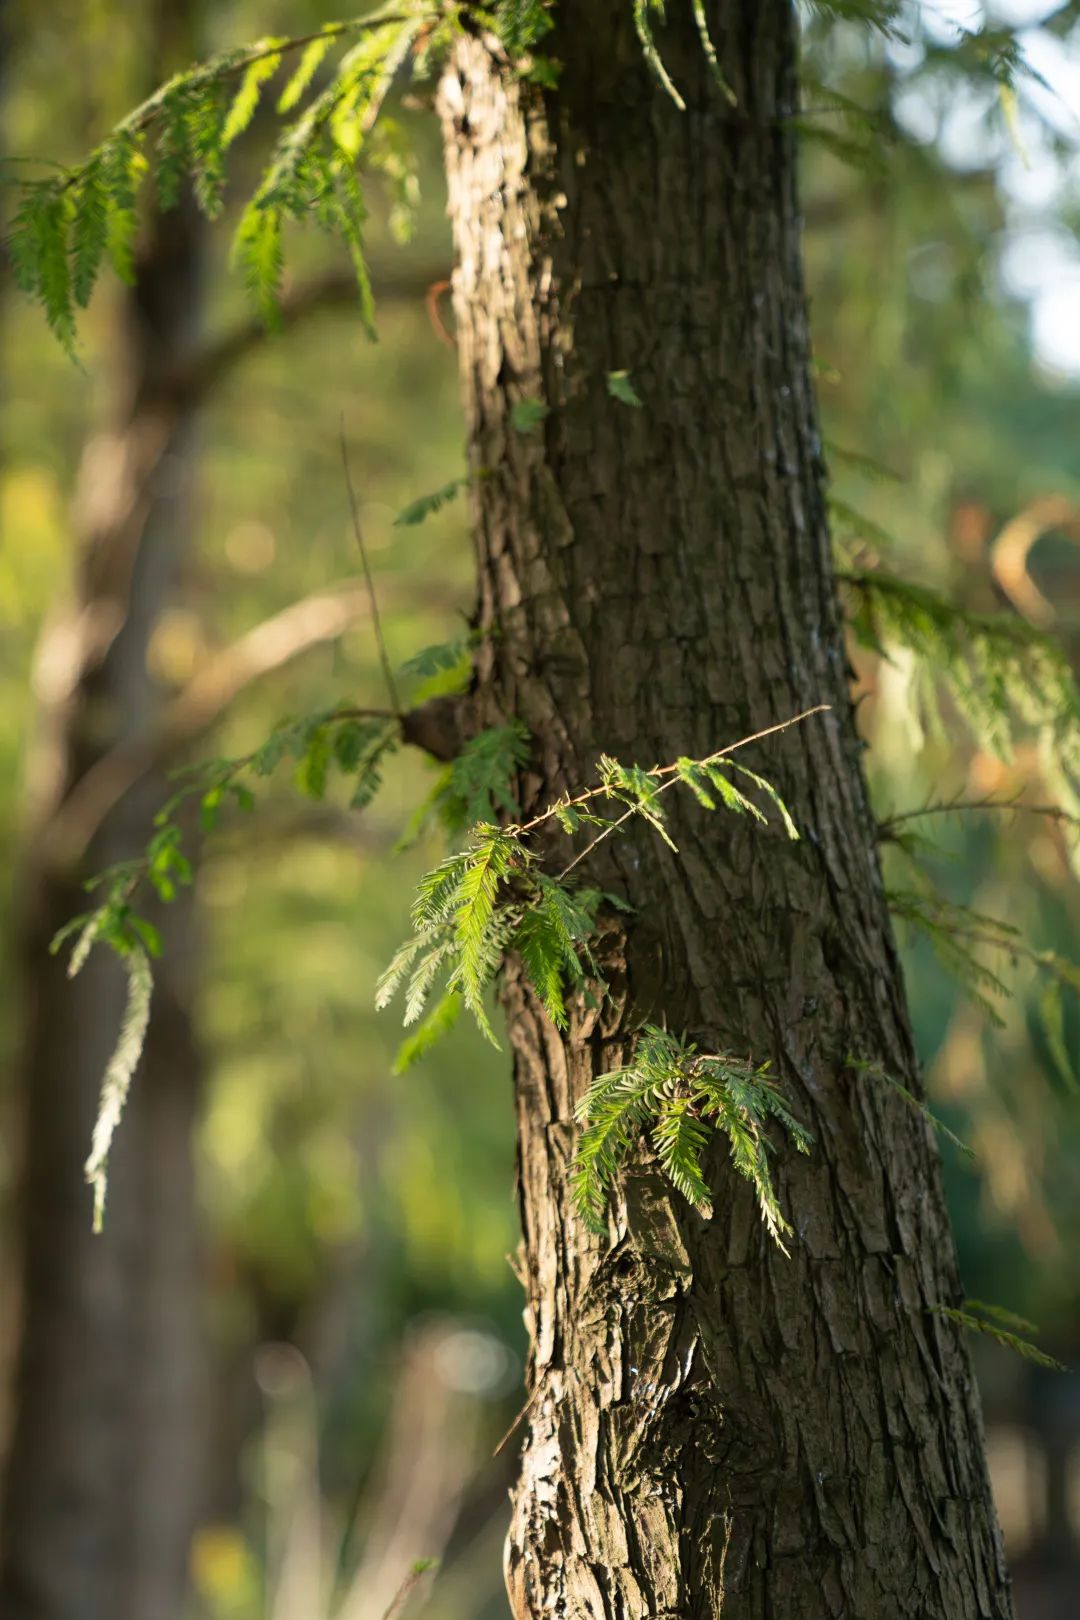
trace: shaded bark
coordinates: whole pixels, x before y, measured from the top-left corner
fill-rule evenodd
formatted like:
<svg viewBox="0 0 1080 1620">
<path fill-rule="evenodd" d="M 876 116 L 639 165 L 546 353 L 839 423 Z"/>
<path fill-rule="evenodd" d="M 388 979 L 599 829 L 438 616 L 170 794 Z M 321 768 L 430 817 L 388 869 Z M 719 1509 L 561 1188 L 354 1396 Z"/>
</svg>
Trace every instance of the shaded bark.
<svg viewBox="0 0 1080 1620">
<path fill-rule="evenodd" d="M 709 751 L 823 701 L 832 712 L 743 757 L 775 780 L 804 830 L 800 843 L 676 801 L 670 806 L 677 857 L 644 829 L 603 844 L 586 871 L 634 905 L 600 940 L 613 1000 L 600 1016 L 578 1005 L 566 1038 L 553 1029 L 511 965 L 502 991 L 514 1053 L 531 1399 L 506 1564 L 514 1616 L 645 1617 L 1006 1619 L 1013 1612 L 985 1470 L 980 1412 L 964 1343 L 932 1307 L 961 1297 L 935 1150 L 923 1123 L 890 1086 L 852 1070 L 853 1055 L 919 1087 L 854 726 L 828 544 L 802 277 L 791 116 L 796 106 L 794 15 L 786 0 L 731 0 L 706 7 L 734 108 L 711 80 L 687 6 L 673 5 L 660 48 L 688 106 L 680 113 L 647 68 L 625 0 L 560 0 L 550 52 L 563 63 L 558 90 L 541 94 L 509 72 L 490 40 L 466 40 L 440 90 L 458 263 L 454 295 L 473 467 L 495 470 L 474 485 L 482 628 L 480 695 L 490 722 L 516 714 L 534 734 L 534 768 L 521 784 L 526 814 L 593 780 L 600 751 L 647 766 Z M 574 1104 L 594 1076 L 628 1059 L 634 1026 L 647 1019 L 687 1032 L 705 1048 L 767 1058 L 816 1142 L 805 1159 L 777 1141 L 776 1178 L 793 1233 L 790 1259 L 769 1243 L 750 1191 L 715 1146 L 713 1218 L 702 1218 L 664 1184 L 644 1147 L 614 1200 L 608 1242 L 588 1235 L 568 1200 Z M 646 405 L 640 412 L 608 397 L 606 374 L 627 368 Z M 550 408 L 537 433 L 514 432 L 512 406 L 531 397 Z"/>
<path fill-rule="evenodd" d="M 151 632 L 175 588 L 191 526 L 193 415 L 167 393 L 166 381 L 190 355 L 199 310 L 201 231 L 187 204 L 149 223 L 133 287 L 121 311 L 124 390 L 112 427 L 87 441 L 73 511 L 77 559 L 73 593 L 43 634 L 36 673 L 41 712 L 32 755 L 28 845 L 22 879 L 20 951 L 25 997 L 19 1253 L 23 1318 L 16 1385 L 16 1419 L 6 1476 L 0 1574 L 0 1611 L 9 1620 L 166 1620 L 180 1605 L 201 1459 L 202 1372 L 191 1143 L 201 1071 L 190 1019 L 195 944 L 191 906 L 184 899 L 157 918 L 165 942 L 147 1044 L 113 1158 L 105 1233 L 91 1236 L 91 1198 L 82 1176 L 103 1069 L 120 1023 L 125 992 L 118 964 L 98 951 L 73 983 L 47 947 L 57 927 L 87 906 L 81 881 L 104 866 L 140 852 L 168 787 L 157 773 L 114 804 L 76 864 L 55 857 L 49 830 L 88 773 L 114 748 L 147 742 L 158 723 L 162 697 L 146 663 Z M 161 6 L 161 71 L 178 49 L 190 54 L 190 6 Z"/>
</svg>

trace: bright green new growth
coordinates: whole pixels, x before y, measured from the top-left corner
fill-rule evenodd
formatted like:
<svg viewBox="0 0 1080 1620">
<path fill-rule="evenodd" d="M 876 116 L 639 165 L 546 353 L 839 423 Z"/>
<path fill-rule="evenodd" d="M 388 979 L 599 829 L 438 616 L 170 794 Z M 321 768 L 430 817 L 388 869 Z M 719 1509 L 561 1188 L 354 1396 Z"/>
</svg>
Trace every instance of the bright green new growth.
<svg viewBox="0 0 1080 1620">
<path fill-rule="evenodd" d="M 535 857 L 513 832 L 482 823 L 472 829 L 464 849 L 453 853 L 421 880 L 412 912 L 414 935 L 401 946 L 377 984 L 376 1005 L 383 1009 L 407 983 L 404 1023 L 416 1023 L 439 976 L 445 977 L 445 996 L 413 1039 L 408 1059 L 398 1056 L 401 1068 L 414 1061 L 457 1014 L 448 1009 L 446 997 L 456 998 L 472 1013 L 485 1037 L 497 1046 L 483 1000 L 510 948 L 519 954 L 529 983 L 558 1027 L 567 1027 L 564 986 L 583 989 L 592 960 L 588 942 L 603 895 L 595 889 L 568 890 L 536 869 Z"/>
<path fill-rule="evenodd" d="M 464 849 L 450 855 L 422 880 L 413 912 L 414 935 L 397 952 L 377 986 L 377 1006 L 384 1007 L 407 982 L 405 1023 L 415 1023 L 440 975 L 449 996 L 460 996 L 487 1038 L 497 1045 L 482 1000 L 509 949 L 517 952 L 530 985 L 559 1029 L 567 1027 L 566 991 L 585 989 L 586 966 L 595 969 L 588 946 L 601 902 L 621 903 L 595 889 L 567 887 L 565 879 L 598 845 L 638 815 L 674 850 L 660 797 L 680 783 L 708 810 L 720 808 L 766 822 L 766 814 L 732 784 L 729 772 L 739 771 L 776 807 L 789 838 L 799 837 L 794 822 L 773 785 L 727 756 L 746 742 L 780 731 L 806 717 L 801 715 L 698 761 L 681 758 L 672 765 L 645 770 L 602 756 L 598 766 L 601 783 L 574 796 L 565 795 L 525 824 L 493 825 L 496 807 L 513 816 L 512 778 L 528 761 L 528 735 L 516 721 L 478 734 L 446 769 L 424 809 L 436 812 L 451 835 L 471 826 Z M 526 838 L 553 820 L 570 837 L 587 827 L 593 835 L 555 878 L 541 871 Z M 626 807 L 618 816 L 602 813 L 605 801 Z M 440 1026 L 448 1015 L 442 1002 L 432 1016 Z M 422 1051 L 434 1040 L 434 1028 L 420 1041 Z"/>
<path fill-rule="evenodd" d="M 176 76 L 121 122 L 81 165 L 46 179 L 23 182 L 9 246 L 18 286 L 41 304 L 52 329 L 68 352 L 74 354 L 76 310 L 87 305 L 106 256 L 121 279 L 132 281 L 137 202 L 143 180 L 152 170 L 158 207 L 175 208 L 184 178 L 190 176 L 197 206 L 211 220 L 221 212 L 226 181 L 226 154 L 253 119 L 264 91 L 288 55 L 299 53 L 299 63 L 277 100 L 277 114 L 287 119 L 264 177 L 242 213 L 232 253 L 256 308 L 269 326 L 278 322 L 284 224 L 310 221 L 342 238 L 354 263 L 362 316 L 371 329 L 373 308 L 363 242 L 366 209 L 356 167 L 361 158 L 390 182 L 398 217 L 415 197 L 415 165 L 391 131 L 369 140 L 388 89 L 410 52 L 420 73 L 426 64 L 417 42 L 425 30 L 427 51 L 444 49 L 464 25 L 466 6 L 440 8 L 404 0 L 363 16 L 329 24 L 315 37 L 265 39 L 221 54 Z M 327 54 L 343 44 L 347 46 L 325 86 L 302 105 Z"/>
<path fill-rule="evenodd" d="M 499 810 L 513 816 L 518 810 L 512 790 L 513 777 L 527 764 L 530 745 L 529 733 L 519 722 L 513 721 L 506 725 L 486 729 L 465 743 L 452 761 L 444 767 L 428 799 L 419 807 L 413 820 L 424 823 L 433 815 L 451 837 L 459 835 L 475 824 L 496 822 Z"/>
<path fill-rule="evenodd" d="M 605 1232 L 608 1194 L 622 1166 L 646 1128 L 661 1168 L 674 1187 L 703 1214 L 711 1213 L 711 1199 L 702 1158 L 715 1131 L 726 1137 L 733 1165 L 755 1188 L 763 1221 L 775 1242 L 784 1250 L 783 1236 L 792 1230 L 780 1211 L 768 1167 L 769 1140 L 765 1133 L 769 1120 L 778 1120 L 799 1152 L 809 1153 L 811 1138 L 785 1105 L 774 1082 L 768 1076 L 769 1064 L 754 1065 L 726 1054 L 701 1054 L 693 1043 L 649 1025 L 638 1040 L 630 1065 L 596 1078 L 577 1108 L 577 1117 L 584 1127 L 572 1172 L 571 1185 L 578 1208 L 593 1231 Z"/>
<path fill-rule="evenodd" d="M 486 1038 L 496 1044 L 484 1000 L 509 951 L 517 956 L 525 980 L 559 1030 L 569 1027 L 568 994 L 577 994 L 587 1004 L 607 991 L 590 946 L 601 905 L 621 906 L 619 899 L 594 888 L 570 887 L 567 875 L 606 838 L 639 816 L 674 850 L 661 797 L 676 784 L 688 789 L 705 810 L 722 809 L 766 823 L 766 813 L 734 785 L 730 774 L 737 771 L 776 808 L 788 838 L 799 837 L 793 819 L 771 783 L 728 757 L 740 742 L 699 761 L 682 757 L 670 766 L 646 770 L 601 756 L 598 785 L 573 796 L 565 795 L 529 822 L 500 827 L 483 820 L 471 827 L 463 846 L 422 878 L 412 912 L 413 934 L 398 950 L 376 987 L 376 1005 L 381 1008 L 404 990 L 406 1025 L 419 1024 L 398 1053 L 396 1072 L 409 1068 L 468 1008 Z M 661 1166 L 678 1191 L 700 1208 L 709 1202 L 702 1157 L 715 1130 L 727 1136 L 735 1168 L 754 1184 L 767 1228 L 780 1245 L 786 1228 L 768 1174 L 763 1126 L 768 1117 L 780 1120 L 802 1152 L 810 1140 L 789 1114 L 765 1071 L 731 1058 L 698 1056 L 694 1047 L 655 1029 L 640 1040 L 632 1067 L 598 1079 L 583 1104 L 585 1128 L 573 1174 L 574 1197 L 586 1222 L 602 1231 L 606 1195 L 620 1164 L 648 1122 Z M 520 727 L 510 725 L 479 734 L 450 766 L 433 799 L 448 829 L 458 832 L 479 803 L 498 804 L 512 814 L 511 778 L 526 763 L 528 738 Z M 544 873 L 526 838 L 553 820 L 570 837 L 587 828 L 589 839 L 556 877 Z M 444 993 L 421 1023 L 427 1001 L 441 979 Z M 605 802 L 624 807 L 619 814 L 604 813 Z M 791 720 L 757 736 L 785 729 Z"/>
</svg>

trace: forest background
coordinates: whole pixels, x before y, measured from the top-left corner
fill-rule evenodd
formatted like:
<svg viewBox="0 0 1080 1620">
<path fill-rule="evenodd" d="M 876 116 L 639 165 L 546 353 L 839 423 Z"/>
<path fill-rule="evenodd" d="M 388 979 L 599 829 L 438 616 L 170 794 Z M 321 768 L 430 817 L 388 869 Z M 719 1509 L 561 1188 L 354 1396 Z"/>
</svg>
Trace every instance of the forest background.
<svg viewBox="0 0 1080 1620">
<path fill-rule="evenodd" d="M 347 1614 L 377 1620 L 416 1559 L 440 1558 L 411 1596 L 435 1620 L 505 1616 L 499 1565 L 513 1438 L 493 1454 L 519 1409 L 523 1353 L 507 1061 L 464 1027 L 406 1076 L 391 1078 L 399 1030 L 372 1006 L 374 982 L 402 934 L 414 880 L 440 853 L 435 835 L 395 848 L 431 770 L 402 757 L 369 811 L 302 799 L 281 772 L 253 818 L 226 814 L 201 853 L 181 978 L 191 1040 L 197 1292 L 187 1299 L 190 1444 L 184 1467 L 153 1485 L 189 1497 L 194 1531 L 182 1578 L 185 1611 L 207 1620 L 327 1615 L 347 1592 Z M 852 30 L 807 43 L 853 103 L 874 110 L 874 129 L 806 139 L 803 184 L 814 339 L 838 544 L 980 611 L 1004 609 L 1053 630 L 1080 660 L 1080 28 L 1074 6 L 972 3 L 916 7 L 920 43 L 907 46 Z M 412 235 L 401 244 L 394 198 L 375 187 L 369 247 L 378 312 L 377 345 L 359 321 L 338 250 L 306 243 L 290 261 L 284 333 L 261 336 L 227 267 L 227 228 L 200 240 L 193 341 L 213 357 L 178 477 L 192 478 L 183 556 L 154 596 L 149 671 L 158 704 L 216 671 L 223 677 L 197 736 L 165 764 L 254 748 L 284 714 L 384 700 L 338 442 L 343 421 L 392 664 L 466 629 L 471 569 L 464 506 L 451 502 L 418 525 L 395 522 L 410 503 L 464 471 L 454 343 L 445 285 L 453 266 L 434 122 L 407 99 L 393 114 L 411 129 L 421 160 Z M 4 276 L 0 452 L 0 865 L 5 923 L 0 991 L 0 1358 L 8 1393 L 23 1316 L 15 1214 L 32 974 L 48 970 L 28 945 L 24 915 L 42 845 L 41 807 L 62 619 L 111 421 L 133 363 L 118 288 L 102 288 L 83 322 L 76 368 Z M 975 1155 L 943 1150 L 967 1291 L 1036 1321 L 1040 1345 L 1080 1368 L 1080 1001 L 1049 1008 L 1033 965 L 1001 951 L 983 958 L 1013 993 L 984 984 L 980 1001 L 945 971 L 924 931 L 898 927 L 933 1109 Z M 164 38 L 181 12 L 192 56 L 271 32 L 320 27 L 331 12 L 278 0 L 189 7 L 6 0 L 0 113 L 4 150 L 73 161 L 156 80 Z M 1080 1588 L 1080 1382 L 978 1343 L 992 1464 L 1023 1620 L 1070 1614 Z M 958 799 L 1038 802 L 1038 761 L 998 759 L 944 702 L 938 729 L 918 706 L 919 661 L 909 650 L 852 645 L 855 684 L 880 818 Z M 917 860 L 949 900 L 1009 920 L 1036 949 L 1077 954 L 1080 856 L 1066 827 L 1037 815 L 996 809 L 903 822 L 930 841 Z M 950 66 L 962 30 L 1013 24 L 1031 67 L 1014 102 Z M 71 1454 L 113 1418 L 88 1381 L 84 1406 L 48 1442 Z M 136 1335 L 113 1346 L 121 1386 L 146 1378 Z M 237 159 L 256 173 L 271 112 L 258 118 Z M 897 890 L 912 882 L 895 838 L 885 854 Z M 92 1240 L 124 1269 L 122 1228 Z M 45 1189 L 61 1203 L 90 1203 L 82 1185 Z M 103 1000 L 96 1039 L 108 1049 L 114 1012 Z M 173 1171 L 149 1162 L 142 1182 L 170 1186 Z M 0 1453 L 13 1424 L 8 1397 L 0 1408 Z M 55 1276 L 78 1261 L 57 1242 Z"/>
</svg>

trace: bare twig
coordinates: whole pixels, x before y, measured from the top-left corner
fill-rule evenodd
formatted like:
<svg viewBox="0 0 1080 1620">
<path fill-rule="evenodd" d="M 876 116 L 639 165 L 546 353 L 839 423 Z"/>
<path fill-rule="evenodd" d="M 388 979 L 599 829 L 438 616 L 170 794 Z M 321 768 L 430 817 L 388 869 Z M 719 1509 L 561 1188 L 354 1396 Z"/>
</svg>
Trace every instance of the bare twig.
<svg viewBox="0 0 1080 1620">
<path fill-rule="evenodd" d="M 244 690 L 312 648 L 337 638 L 361 618 L 371 605 L 365 588 L 352 582 L 343 588 L 322 590 L 292 604 L 251 629 L 231 645 L 212 655 L 165 711 L 158 731 L 143 743 L 113 748 L 87 771 L 49 821 L 42 834 L 43 858 L 56 865 L 78 860 L 103 821 L 124 794 L 151 771 L 167 767 L 214 724 Z M 389 709 L 349 708 L 351 718 L 399 718 L 404 742 L 444 762 L 458 752 L 465 729 L 462 698 L 438 698 L 397 716 Z"/>
<path fill-rule="evenodd" d="M 235 368 L 264 345 L 269 335 L 263 320 L 253 317 L 209 340 L 204 349 L 182 365 L 165 386 L 165 392 L 188 406 L 200 404 Z M 357 305 L 356 277 L 352 269 L 333 268 L 297 285 L 282 297 L 275 337 L 291 330 L 316 313 Z M 386 274 L 372 276 L 374 299 L 383 305 L 392 300 L 427 300 L 435 265 L 429 264 L 413 268 L 401 266 Z"/>
<path fill-rule="evenodd" d="M 371 610 L 373 628 L 385 683 L 393 712 L 399 717 L 403 712 L 382 628 L 377 598 L 367 550 L 363 536 L 358 504 L 351 475 L 343 415 L 341 420 L 340 439 L 343 467 L 348 494 L 355 537 L 360 554 Z"/>
<path fill-rule="evenodd" d="M 415 1568 L 409 1572 L 384 1615 L 384 1620 L 397 1620 L 402 1615 L 409 1600 L 416 1588 L 426 1575 L 432 1572 L 436 1565 L 436 1560 L 420 1561 Z"/>
<path fill-rule="evenodd" d="M 443 343 L 452 348 L 456 346 L 456 341 L 447 329 L 442 319 L 439 307 L 440 297 L 451 288 L 451 280 L 441 277 L 431 282 L 427 289 L 425 301 L 430 322 L 436 334 Z"/>
<path fill-rule="evenodd" d="M 498 1457 L 534 1405 L 543 1387 L 545 1379 L 541 1378 L 504 1433 L 492 1452 L 492 1458 Z"/>
<path fill-rule="evenodd" d="M 911 809 L 891 815 L 879 824 L 879 839 L 884 842 L 895 838 L 895 828 L 902 823 L 930 815 L 977 812 L 1020 812 L 1041 816 L 1074 827 L 1080 827 L 1080 819 L 1059 806 L 1048 804 L 1026 804 L 1016 798 L 1004 799 L 987 796 L 982 798 L 968 799 L 957 798 L 952 800 L 932 802 L 923 807 Z"/>
</svg>

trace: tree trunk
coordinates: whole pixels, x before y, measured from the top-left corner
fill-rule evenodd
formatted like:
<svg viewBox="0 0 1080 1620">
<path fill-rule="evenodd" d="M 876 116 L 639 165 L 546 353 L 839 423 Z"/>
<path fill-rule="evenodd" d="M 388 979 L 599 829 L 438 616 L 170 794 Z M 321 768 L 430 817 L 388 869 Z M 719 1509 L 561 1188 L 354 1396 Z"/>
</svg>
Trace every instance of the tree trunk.
<svg viewBox="0 0 1080 1620">
<path fill-rule="evenodd" d="M 521 784 L 526 813 L 593 781 L 600 751 L 646 766 L 707 752 L 824 701 L 831 711 L 742 756 L 776 782 L 803 829 L 800 843 L 684 802 L 670 806 L 677 857 L 638 822 L 591 857 L 588 876 L 634 905 L 601 939 L 613 1002 L 600 1016 L 580 1005 L 562 1038 L 510 968 L 502 991 L 514 1055 L 530 1366 L 526 1438 L 506 1559 L 514 1616 L 893 1620 L 1004 1620 L 1013 1612 L 984 1464 L 978 1397 L 959 1332 L 932 1307 L 959 1301 L 960 1289 L 934 1146 L 921 1119 L 890 1086 L 852 1068 L 856 1056 L 917 1089 L 916 1065 L 860 763 L 830 559 L 809 356 L 791 116 L 796 106 L 796 20 L 787 0 L 729 0 L 706 8 L 734 108 L 712 81 L 687 2 L 675 0 L 659 49 L 687 104 L 680 112 L 646 64 L 627 0 L 560 0 L 549 53 L 563 64 L 557 91 L 539 92 L 505 67 L 490 40 L 466 40 L 440 90 L 459 265 L 453 286 L 473 467 L 493 470 L 476 484 L 475 527 L 484 641 L 478 687 L 487 722 L 516 714 L 534 734 L 534 769 Z M 574 1104 L 595 1075 L 627 1061 L 634 1027 L 647 1020 L 687 1033 L 705 1048 L 766 1059 L 816 1140 L 807 1158 L 778 1141 L 774 1173 L 793 1232 L 790 1259 L 772 1244 L 721 1143 L 713 1153 L 714 1216 L 704 1219 L 665 1185 L 644 1146 L 613 1203 L 608 1241 L 589 1236 L 568 1200 Z M 606 374 L 626 369 L 645 404 L 640 411 L 608 396 Z M 510 410 L 526 397 L 550 408 L 537 431 L 515 432 Z"/>
<path fill-rule="evenodd" d="M 20 1261 L 23 1316 L 16 1389 L 16 1419 L 5 1485 L 0 1608 L 6 1620 L 164 1620 L 180 1609 L 201 1460 L 202 1366 L 191 1142 L 201 1072 L 189 1015 L 194 952 L 192 907 L 183 899 L 157 917 L 164 943 L 147 1045 L 114 1150 L 104 1235 L 91 1234 L 91 1196 L 82 1176 L 104 1067 L 121 1022 L 124 975 L 108 954 L 97 950 L 73 983 L 47 947 L 55 929 L 87 906 L 81 880 L 109 863 L 140 853 L 168 787 L 161 775 L 144 781 L 113 808 L 85 848 L 56 847 L 57 819 L 88 772 L 116 746 L 138 746 L 153 734 L 162 698 L 146 663 L 150 636 L 174 589 L 191 525 L 192 421 L 167 384 L 189 353 L 199 306 L 201 235 L 191 206 L 151 222 L 123 314 L 126 392 L 114 427 L 87 442 L 73 516 L 78 556 L 74 596 L 44 633 L 37 670 L 41 712 L 31 767 L 30 839 L 23 879 L 21 953 L 27 1012 L 24 1040 Z M 187 34 L 190 8 L 164 0 L 161 11 L 162 57 L 173 57 L 174 29 Z"/>
</svg>

